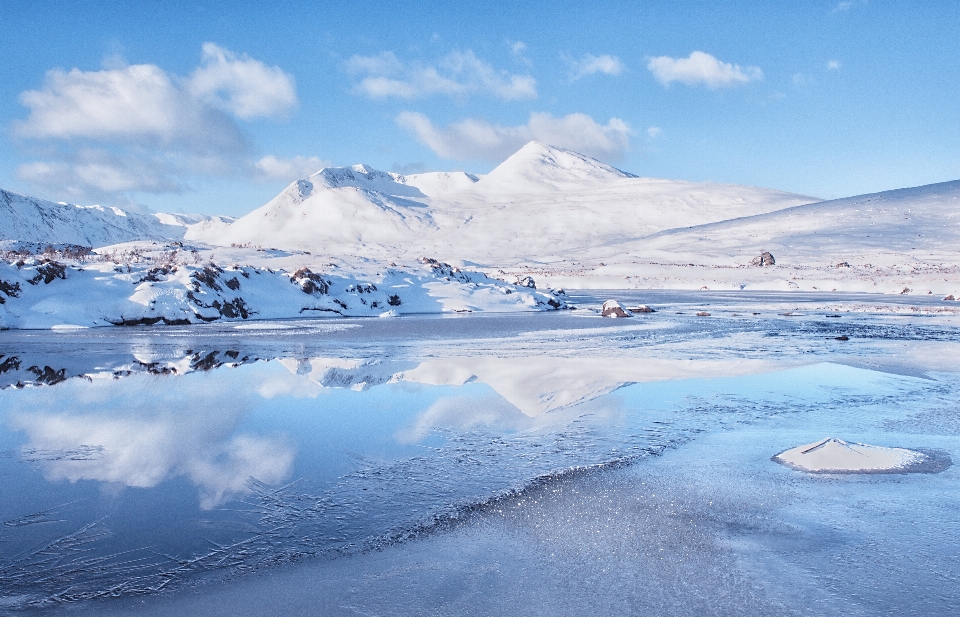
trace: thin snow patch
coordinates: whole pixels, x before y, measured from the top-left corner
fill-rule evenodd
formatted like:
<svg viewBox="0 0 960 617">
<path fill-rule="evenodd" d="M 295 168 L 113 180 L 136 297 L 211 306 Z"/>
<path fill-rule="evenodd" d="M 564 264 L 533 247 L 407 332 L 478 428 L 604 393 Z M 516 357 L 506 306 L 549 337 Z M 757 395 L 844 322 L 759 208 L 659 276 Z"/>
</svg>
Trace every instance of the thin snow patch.
<svg viewBox="0 0 960 617">
<path fill-rule="evenodd" d="M 51 326 L 51 330 L 58 331 L 70 331 L 77 330 L 86 329 L 89 327 L 87 326 L 71 324 L 58 324 Z"/>
<path fill-rule="evenodd" d="M 887 473 L 938 472 L 946 467 L 936 454 L 902 448 L 877 446 L 846 441 L 831 437 L 819 441 L 790 449 L 774 456 L 772 460 L 797 470 L 815 473 Z"/>
<path fill-rule="evenodd" d="M 400 315 L 394 310 L 389 310 L 385 312 L 380 314 L 379 317 L 384 318 L 398 317 Z"/>
</svg>

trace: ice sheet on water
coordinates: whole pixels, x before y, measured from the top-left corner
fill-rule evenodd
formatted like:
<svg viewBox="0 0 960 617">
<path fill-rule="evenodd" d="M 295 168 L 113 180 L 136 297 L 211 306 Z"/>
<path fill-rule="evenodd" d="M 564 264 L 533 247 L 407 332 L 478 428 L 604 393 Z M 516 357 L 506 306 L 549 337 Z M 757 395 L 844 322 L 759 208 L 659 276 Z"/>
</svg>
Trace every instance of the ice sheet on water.
<svg viewBox="0 0 960 617">
<path fill-rule="evenodd" d="M 804 560 L 783 547 L 795 536 L 819 549 L 831 565 L 843 561 L 820 531 L 838 525 L 863 539 L 879 508 L 847 525 L 841 516 L 866 497 L 839 485 L 830 493 L 832 520 L 815 518 L 818 485 L 777 475 L 769 456 L 826 434 L 881 445 L 960 452 L 951 438 L 959 385 L 954 374 L 929 372 L 950 358 L 959 336 L 943 321 L 894 323 L 870 316 L 829 321 L 817 316 L 701 319 L 658 312 L 637 322 L 562 315 L 540 321 L 515 317 L 364 321 L 347 330 L 309 333 L 310 321 L 282 331 L 236 331 L 230 326 L 145 331 L 61 333 L 55 345 L 30 333 L 2 333 L 3 358 L 22 379 L 30 365 L 70 377 L 98 370 L 129 370 L 121 380 L 62 380 L 51 387 L 3 390 L 0 472 L 13 481 L 0 485 L 0 544 L 4 605 L 38 605 L 178 588 L 177 598 L 198 581 L 234 576 L 309 557 L 329 583 L 309 587 L 329 594 L 318 605 L 400 615 L 420 601 L 440 612 L 483 613 L 480 597 L 492 607 L 553 607 L 555 614 L 619 614 L 633 607 L 663 614 L 719 613 L 748 605 L 755 614 L 778 614 L 776 606 L 817 606 L 825 595 L 810 586 L 810 571 L 830 576 L 830 595 L 855 587 L 843 570 Z M 379 378 L 377 387 L 359 391 L 329 387 L 316 369 L 335 365 L 373 375 L 371 367 L 453 363 L 471 357 L 521 365 L 531 357 L 601 370 L 604 357 L 639 367 L 692 361 L 687 377 L 695 377 L 706 360 L 741 368 L 720 379 L 688 379 L 635 384 L 538 415 L 525 415 L 497 392 L 498 380 L 468 379 L 433 386 Z M 121 449 L 138 430 L 115 430 L 109 443 L 77 434 L 59 444 L 9 429 L 15 407 L 73 431 L 136 426 L 158 431 L 172 448 Z M 941 483 L 934 492 L 916 492 L 925 523 L 924 555 L 954 579 L 956 569 L 928 551 L 937 540 L 949 542 L 949 512 L 928 504 L 953 504 Z M 284 446 L 266 452 L 294 453 L 291 466 L 269 480 L 251 481 L 244 465 L 277 457 L 238 455 L 257 443 Z M 235 603 L 224 602 L 225 587 L 205 587 L 212 601 L 237 616 L 254 611 L 256 584 L 245 576 Z M 850 364 L 889 361 L 892 348 L 916 377 L 815 362 L 829 358 Z M 105 475 L 121 450 L 153 475 Z M 267 597 L 305 600 L 307 586 L 285 578 L 287 587 L 261 589 Z M 886 485 L 867 496 L 884 499 L 904 522 L 906 501 Z M 833 340 L 834 328 L 854 328 L 866 327 L 844 344 Z M 790 580 L 817 598 L 788 600 Z M 907 555 L 915 548 L 902 533 L 892 551 Z M 768 562 L 789 573 L 780 580 L 763 575 Z M 383 604 L 403 588 L 411 591 L 393 610 Z M 769 495 L 800 495 L 790 509 Z M 727 491 L 729 507 L 721 517 L 713 507 Z M 866 568 L 870 551 L 861 549 L 854 570 Z M 638 491 L 636 482 L 656 483 L 657 491 Z M 760 370 L 742 370 L 745 359 L 759 361 Z M 286 358 L 286 368 L 256 359 Z M 938 484 L 952 478 L 953 468 L 935 477 Z M 906 571 L 899 566 L 879 572 L 887 577 Z M 204 494 L 216 506 L 199 509 Z M 191 373 L 176 378 L 165 366 Z"/>
</svg>

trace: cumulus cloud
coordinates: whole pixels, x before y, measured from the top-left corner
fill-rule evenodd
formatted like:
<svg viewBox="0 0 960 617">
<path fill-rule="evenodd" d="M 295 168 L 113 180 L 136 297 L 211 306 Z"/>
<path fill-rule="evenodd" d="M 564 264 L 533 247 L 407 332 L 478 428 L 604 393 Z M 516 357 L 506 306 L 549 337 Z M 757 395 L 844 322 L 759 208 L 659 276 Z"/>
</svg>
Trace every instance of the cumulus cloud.
<svg viewBox="0 0 960 617">
<path fill-rule="evenodd" d="M 162 193 L 182 190 L 188 176 L 221 175 L 248 169 L 250 145 L 237 121 L 285 114 L 297 105 L 294 80 L 280 69 L 209 43 L 203 45 L 200 66 L 187 77 L 174 75 L 153 64 L 128 65 L 115 61 L 102 70 L 92 71 L 54 69 L 47 73 L 41 89 L 24 91 L 19 100 L 28 110 L 28 117 L 13 124 L 13 133 L 22 139 L 43 142 L 49 160 L 31 162 L 18 167 L 18 175 L 48 194 L 64 194 L 72 199 L 129 200 L 129 193 L 142 192 Z"/>
<path fill-rule="evenodd" d="M 723 62 L 711 55 L 700 51 L 695 51 L 685 58 L 674 58 L 667 56 L 653 57 L 648 62 L 647 67 L 658 81 L 665 86 L 669 86 L 672 82 L 677 81 L 690 85 L 702 84 L 712 89 L 733 86 L 763 79 L 763 73 L 759 67 L 742 67 L 738 65 Z"/>
<path fill-rule="evenodd" d="M 315 156 L 308 157 L 300 156 L 285 159 L 270 155 L 266 155 L 254 164 L 261 181 L 277 180 L 291 182 L 308 176 L 331 164 Z"/>
<path fill-rule="evenodd" d="M 648 136 L 652 139 L 655 139 L 663 135 L 663 131 L 660 127 L 652 126 L 647 129 Z"/>
<path fill-rule="evenodd" d="M 281 115 L 297 105 L 297 98 L 294 78 L 278 67 L 271 67 L 244 54 L 239 56 L 224 48 L 210 42 L 202 44 L 202 65 L 196 69 L 188 80 L 188 88 L 193 97 L 214 107 L 228 112 L 241 119 L 248 119 Z"/>
<path fill-rule="evenodd" d="M 346 63 L 347 71 L 359 78 L 354 92 L 376 99 L 393 97 L 407 99 L 419 98 L 439 94 L 462 100 L 474 94 L 492 95 L 503 100 L 531 99 L 537 96 L 536 81 L 528 75 L 519 75 L 497 70 L 474 54 L 471 50 L 451 52 L 434 64 L 404 63 L 392 52 L 384 52 L 375 56 L 353 56 Z"/>
<path fill-rule="evenodd" d="M 625 66 L 618 57 L 609 55 L 596 56 L 589 54 L 585 54 L 580 60 L 563 56 L 564 61 L 568 64 L 570 71 L 570 78 L 572 82 L 586 76 L 598 73 L 615 76 L 620 74 L 625 70 Z"/>
<path fill-rule="evenodd" d="M 192 97 L 173 77 L 155 65 L 135 65 L 122 68 L 87 72 L 74 69 L 69 72 L 55 69 L 48 72 L 42 90 L 22 92 L 20 102 L 31 111 L 27 118 L 14 124 L 15 133 L 26 138 L 63 140 L 93 140 L 117 143 L 147 143 L 192 150 L 219 149 L 236 150 L 243 147 L 243 140 L 237 126 L 223 113 L 206 105 Z"/>
<path fill-rule="evenodd" d="M 397 124 L 438 155 L 445 159 L 501 161 L 529 141 L 533 140 L 568 149 L 603 160 L 617 160 L 623 157 L 629 146 L 629 141 L 632 131 L 627 123 L 617 118 L 612 118 L 604 125 L 598 123 L 586 114 L 575 113 L 559 118 L 544 112 L 533 112 L 525 125 L 507 126 L 496 125 L 480 119 L 469 119 L 440 128 L 435 126 L 426 115 L 415 112 L 403 112 L 396 117 Z"/>
<path fill-rule="evenodd" d="M 838 70 L 842 67 L 841 62 L 835 60 L 829 60 L 826 65 L 827 70 Z"/>
</svg>

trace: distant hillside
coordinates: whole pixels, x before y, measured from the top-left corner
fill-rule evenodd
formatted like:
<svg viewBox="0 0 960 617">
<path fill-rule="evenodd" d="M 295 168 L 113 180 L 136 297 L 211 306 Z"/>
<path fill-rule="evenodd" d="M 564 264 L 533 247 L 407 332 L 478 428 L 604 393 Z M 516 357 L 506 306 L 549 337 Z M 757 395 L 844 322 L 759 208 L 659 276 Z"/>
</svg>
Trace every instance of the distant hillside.
<svg viewBox="0 0 960 617">
<path fill-rule="evenodd" d="M 213 217 L 202 215 L 156 214 L 139 214 L 112 207 L 92 206 L 87 207 L 63 203 L 56 203 L 21 195 L 0 189 L 0 242 L 7 244 L 14 242 L 38 244 L 69 245 L 97 247 L 135 240 L 153 240 L 162 241 L 182 239 L 190 229 L 207 230 L 228 225 L 233 219 L 229 217 Z"/>
</svg>

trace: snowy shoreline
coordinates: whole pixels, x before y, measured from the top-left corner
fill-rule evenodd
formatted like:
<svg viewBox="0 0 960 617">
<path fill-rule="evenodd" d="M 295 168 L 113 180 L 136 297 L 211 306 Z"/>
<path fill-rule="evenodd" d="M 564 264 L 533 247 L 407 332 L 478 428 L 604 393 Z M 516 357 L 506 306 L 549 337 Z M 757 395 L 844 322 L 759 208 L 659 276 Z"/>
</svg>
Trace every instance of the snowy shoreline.
<svg viewBox="0 0 960 617">
<path fill-rule="evenodd" d="M 57 329 L 115 325 L 185 325 L 220 321 L 268 320 L 312 316 L 355 317 L 393 317 L 405 314 L 532 311 L 568 308 L 562 292 L 538 291 L 531 280 L 512 283 L 477 272 L 466 271 L 432 259 L 423 259 L 417 268 L 387 268 L 371 276 L 315 272 L 305 265 L 292 270 L 238 264 L 222 267 L 211 262 L 187 264 L 170 259 L 137 261 L 62 262 L 54 259 L 33 258 L 0 264 L 0 329 Z"/>
</svg>

